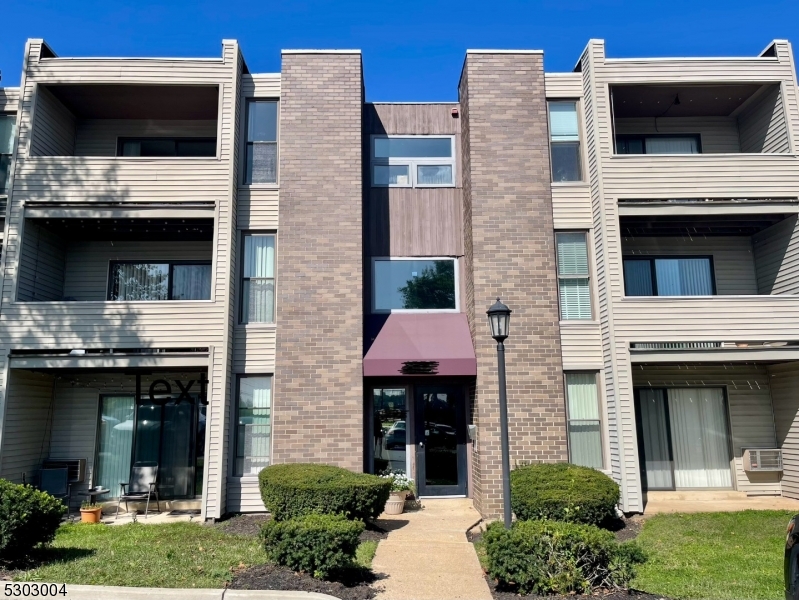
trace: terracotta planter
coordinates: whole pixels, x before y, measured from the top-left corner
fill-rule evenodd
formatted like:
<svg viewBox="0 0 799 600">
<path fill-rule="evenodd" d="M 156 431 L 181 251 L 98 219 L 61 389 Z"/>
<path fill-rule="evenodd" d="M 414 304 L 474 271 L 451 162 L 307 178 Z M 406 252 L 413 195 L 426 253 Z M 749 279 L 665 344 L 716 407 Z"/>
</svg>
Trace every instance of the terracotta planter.
<svg viewBox="0 0 799 600">
<path fill-rule="evenodd" d="M 99 523 L 101 519 L 102 511 L 102 507 L 96 507 L 98 508 L 88 509 L 81 508 L 80 510 L 82 523 Z"/>
<path fill-rule="evenodd" d="M 404 491 L 400 492 L 391 492 L 389 499 L 386 503 L 384 510 L 385 514 L 393 515 L 402 514 L 404 510 L 405 499 L 409 493 L 408 491 Z"/>
</svg>

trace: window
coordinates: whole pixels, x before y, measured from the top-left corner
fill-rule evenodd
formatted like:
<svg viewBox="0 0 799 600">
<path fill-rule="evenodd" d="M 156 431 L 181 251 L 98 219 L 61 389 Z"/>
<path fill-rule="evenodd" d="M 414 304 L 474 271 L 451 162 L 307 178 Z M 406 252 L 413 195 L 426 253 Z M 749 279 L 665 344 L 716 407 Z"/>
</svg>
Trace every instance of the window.
<svg viewBox="0 0 799 600">
<path fill-rule="evenodd" d="M 616 135 L 616 154 L 696 154 L 701 153 L 701 143 L 699 135 Z"/>
<path fill-rule="evenodd" d="M 114 301 L 151 301 L 174 300 L 209 300 L 211 295 L 211 262 L 190 263 L 180 262 L 161 262 L 147 263 L 125 262 L 111 262 L 109 294 L 108 299 Z"/>
<path fill-rule="evenodd" d="M 450 187 L 455 185 L 455 161 L 454 136 L 437 137 L 431 136 L 395 137 L 373 136 L 371 157 L 372 177 L 372 187 Z"/>
<path fill-rule="evenodd" d="M 271 376 L 240 376 L 238 382 L 236 445 L 235 476 L 257 475 L 262 469 L 270 464 L 271 448 Z"/>
<path fill-rule="evenodd" d="M 690 296 L 715 295 L 715 290 L 712 257 L 624 257 L 623 262 L 625 289 L 626 296 Z"/>
<path fill-rule="evenodd" d="M 456 260 L 451 258 L 433 259 L 409 259 L 386 258 L 373 260 L 373 273 L 372 306 L 373 312 L 389 312 L 397 310 L 449 310 L 453 311 L 457 309 L 457 293 Z"/>
<path fill-rule="evenodd" d="M 245 234 L 244 239 L 244 260 L 243 264 L 241 316 L 239 320 L 243 323 L 273 323 L 275 316 L 274 305 L 275 283 L 275 236 L 271 234 Z"/>
<path fill-rule="evenodd" d="M 273 100 L 250 100 L 247 104 L 247 127 L 245 173 L 245 184 L 277 183 L 277 164 L 278 152 L 277 143 L 278 121 L 278 102 Z"/>
<path fill-rule="evenodd" d="M 590 283 L 586 238 L 586 232 L 565 232 L 556 234 L 558 280 L 560 303 L 560 320 L 583 320 L 592 318 Z"/>
<path fill-rule="evenodd" d="M 563 182 L 582 181 L 581 164 L 581 152 L 580 148 L 577 103 L 573 101 L 548 102 L 551 143 L 550 142 L 552 177 L 553 182 Z"/>
<path fill-rule="evenodd" d="M 0 114 L 0 194 L 6 194 L 8 191 L 8 187 L 10 175 L 10 166 L 16 132 L 16 116 L 9 114 Z"/>
<path fill-rule="evenodd" d="M 177 138 L 159 137 L 157 138 L 118 138 L 118 156 L 133 157 L 216 157 L 216 138 Z"/>
<path fill-rule="evenodd" d="M 603 469 L 601 426 L 597 388 L 597 373 L 567 373 L 565 377 L 567 402 L 569 449 L 569 462 L 588 467 Z"/>
</svg>

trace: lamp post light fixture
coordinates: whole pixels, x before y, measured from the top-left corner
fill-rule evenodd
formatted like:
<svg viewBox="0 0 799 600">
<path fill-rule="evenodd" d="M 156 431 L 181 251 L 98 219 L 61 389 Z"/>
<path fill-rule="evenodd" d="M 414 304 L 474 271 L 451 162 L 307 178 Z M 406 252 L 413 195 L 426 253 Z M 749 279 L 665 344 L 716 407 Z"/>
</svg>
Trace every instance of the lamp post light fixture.
<svg viewBox="0 0 799 600">
<path fill-rule="evenodd" d="M 496 303 L 490 307 L 487 312 L 492 336 L 497 343 L 498 371 L 500 411 L 503 491 L 503 502 L 504 524 L 506 529 L 510 529 L 511 525 L 510 461 L 509 454 L 508 424 L 504 340 L 508 337 L 510 316 L 512 311 L 500 301 L 498 296 Z"/>
</svg>

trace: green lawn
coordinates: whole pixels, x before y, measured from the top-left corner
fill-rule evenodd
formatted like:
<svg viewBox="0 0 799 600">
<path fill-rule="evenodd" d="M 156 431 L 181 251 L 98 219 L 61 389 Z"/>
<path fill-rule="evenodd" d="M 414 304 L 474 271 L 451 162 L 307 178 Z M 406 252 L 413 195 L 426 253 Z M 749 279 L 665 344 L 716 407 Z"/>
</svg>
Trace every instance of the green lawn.
<svg viewBox="0 0 799 600">
<path fill-rule="evenodd" d="M 783 555 L 786 526 L 793 513 L 785 511 L 744 511 L 735 513 L 711 513 L 658 515 L 647 519 L 638 540 L 649 555 L 649 561 L 639 568 L 633 587 L 679 600 L 782 600 L 784 596 L 782 579 Z"/>
</svg>

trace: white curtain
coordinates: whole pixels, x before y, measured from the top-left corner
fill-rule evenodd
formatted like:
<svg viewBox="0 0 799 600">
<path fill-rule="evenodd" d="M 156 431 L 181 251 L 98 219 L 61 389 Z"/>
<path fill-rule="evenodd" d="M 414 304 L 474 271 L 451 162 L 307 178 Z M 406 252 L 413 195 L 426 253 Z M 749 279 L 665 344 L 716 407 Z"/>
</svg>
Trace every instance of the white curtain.
<svg viewBox="0 0 799 600">
<path fill-rule="evenodd" d="M 133 396 L 106 396 L 101 398 L 101 410 L 97 456 L 97 461 L 93 478 L 93 485 L 105 487 L 110 490 L 109 497 L 118 497 L 120 493 L 120 483 L 129 481 L 130 474 L 130 465 L 133 435 L 134 401 Z"/>
<path fill-rule="evenodd" d="M 173 265 L 172 300 L 205 300 L 210 299 L 211 283 L 211 265 Z"/>
<path fill-rule="evenodd" d="M 168 299 L 168 288 L 169 266 L 165 264 L 119 263 L 115 265 L 116 271 L 116 295 L 111 299 L 121 301 L 151 301 Z"/>
<path fill-rule="evenodd" d="M 603 467 L 599 411 L 596 380 L 596 373 L 568 373 L 566 377 L 569 422 L 568 426 L 569 434 L 569 440 L 570 462 L 599 469 Z"/>
<path fill-rule="evenodd" d="M 271 434 L 271 377 L 241 377 L 240 382 L 239 404 L 238 413 L 237 464 L 237 475 L 257 475 L 259 471 L 270 464 Z"/>
<path fill-rule="evenodd" d="M 668 441 L 668 432 L 665 413 L 665 395 L 663 389 L 640 389 L 639 394 L 639 407 L 643 438 L 645 470 L 648 489 L 669 489 L 673 487 Z"/>
<path fill-rule="evenodd" d="M 674 475 L 676 488 L 727 488 L 732 487 L 729 446 L 726 422 L 723 392 L 718 388 L 677 388 L 668 390 L 668 396 L 672 444 L 674 455 Z"/>
<path fill-rule="evenodd" d="M 274 321 L 274 276 L 275 254 L 275 237 L 271 235 L 247 235 L 245 239 L 245 248 L 242 320 L 249 323 Z"/>
<path fill-rule="evenodd" d="M 647 154 L 698 154 L 699 150 L 696 138 L 690 137 L 683 138 L 677 137 L 648 137 L 645 141 Z"/>
</svg>

